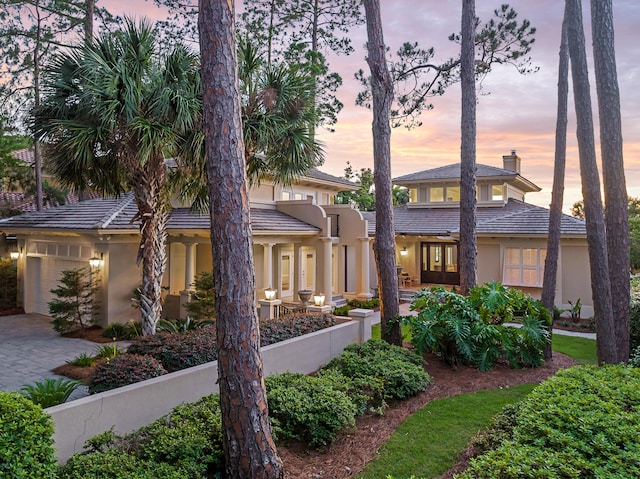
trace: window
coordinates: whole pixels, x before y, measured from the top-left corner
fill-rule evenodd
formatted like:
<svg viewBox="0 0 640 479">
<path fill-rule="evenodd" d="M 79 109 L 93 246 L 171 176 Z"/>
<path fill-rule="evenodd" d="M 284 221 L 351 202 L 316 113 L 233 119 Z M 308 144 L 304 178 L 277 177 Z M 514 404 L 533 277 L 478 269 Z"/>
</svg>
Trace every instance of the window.
<svg viewBox="0 0 640 479">
<path fill-rule="evenodd" d="M 504 254 L 504 259 L 503 282 L 505 285 L 541 287 L 543 281 L 544 263 L 546 256 L 546 249 L 541 248 L 506 247 Z"/>
<path fill-rule="evenodd" d="M 418 191 L 416 188 L 413 188 L 409 189 L 409 200 L 411 203 L 415 203 L 418 202 Z"/>
<path fill-rule="evenodd" d="M 460 187 L 456 186 L 448 186 L 446 189 L 446 198 L 447 202 L 459 202 L 460 200 Z"/>
<path fill-rule="evenodd" d="M 291 193 L 287 191 L 282 191 L 281 196 L 282 200 L 283 200 L 287 201 L 291 199 Z"/>
<path fill-rule="evenodd" d="M 429 201 L 432 202 L 443 202 L 444 200 L 444 188 L 442 187 L 431 187 L 429 191 Z"/>
<path fill-rule="evenodd" d="M 491 196 L 492 201 L 500 201 L 504 200 L 504 190 L 503 185 L 499 184 L 501 185 L 492 185 L 491 189 L 492 197 Z"/>
</svg>

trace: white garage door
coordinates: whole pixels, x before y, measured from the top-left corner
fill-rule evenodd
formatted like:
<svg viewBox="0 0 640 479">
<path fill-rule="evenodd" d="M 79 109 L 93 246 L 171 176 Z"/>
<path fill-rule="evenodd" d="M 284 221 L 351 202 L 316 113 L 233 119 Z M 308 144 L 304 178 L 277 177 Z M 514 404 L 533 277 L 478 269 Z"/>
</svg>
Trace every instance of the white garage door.
<svg viewBox="0 0 640 479">
<path fill-rule="evenodd" d="M 86 261 L 78 261 L 44 257 L 35 257 L 28 260 L 33 261 L 33 267 L 31 270 L 34 274 L 32 284 L 34 288 L 34 312 L 46 315 L 49 315 L 49 310 L 48 303 L 54 299 L 54 295 L 49 291 L 59 286 L 59 282 L 62 275 L 61 271 L 68 270 L 89 266 Z"/>
</svg>

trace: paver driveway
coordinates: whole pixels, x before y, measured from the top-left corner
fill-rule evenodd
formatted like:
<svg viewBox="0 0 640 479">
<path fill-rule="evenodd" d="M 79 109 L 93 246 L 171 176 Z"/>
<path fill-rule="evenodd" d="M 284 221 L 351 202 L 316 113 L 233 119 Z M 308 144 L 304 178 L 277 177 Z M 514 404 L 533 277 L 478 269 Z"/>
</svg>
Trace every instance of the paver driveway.
<svg viewBox="0 0 640 479">
<path fill-rule="evenodd" d="M 17 391 L 24 385 L 48 378 L 59 378 L 50 370 L 83 353 L 95 354 L 97 347 L 96 343 L 80 339 L 65 338 L 61 337 L 54 330 L 51 324 L 52 318 L 36 314 L 22 314 L 18 315 L 0 317 L 0 390 L 7 391 Z M 72 398 L 80 397 L 87 394 L 84 387 L 73 393 Z"/>
</svg>

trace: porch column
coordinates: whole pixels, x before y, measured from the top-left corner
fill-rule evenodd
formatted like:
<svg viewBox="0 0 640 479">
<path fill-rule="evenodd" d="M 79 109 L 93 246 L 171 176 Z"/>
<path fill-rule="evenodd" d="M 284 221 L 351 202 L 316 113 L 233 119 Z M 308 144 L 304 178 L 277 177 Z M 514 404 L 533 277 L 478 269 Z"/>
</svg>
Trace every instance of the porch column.
<svg viewBox="0 0 640 479">
<path fill-rule="evenodd" d="M 195 246 L 198 244 L 196 243 L 184 243 L 185 249 L 185 290 L 188 291 L 194 291 L 195 270 L 196 252 Z"/>
<path fill-rule="evenodd" d="M 369 299 L 372 297 L 370 285 L 370 266 L 369 245 L 371 238 L 367 237 L 360 237 L 359 239 L 361 243 L 360 252 L 360 267 L 355 269 L 359 272 L 358 283 L 359 291 L 357 297 L 360 299 Z"/>
<path fill-rule="evenodd" d="M 185 283 L 184 290 L 180 291 L 179 318 L 184 320 L 188 315 L 185 305 L 191 301 L 191 295 L 194 291 L 195 269 L 196 252 L 195 247 L 198 243 L 184 242 L 185 250 Z"/>
<path fill-rule="evenodd" d="M 294 243 L 294 293 L 302 289 L 306 289 L 302 279 L 303 260 L 302 249 L 301 243 Z"/>
<path fill-rule="evenodd" d="M 320 282 L 320 290 L 317 292 L 321 292 L 325 294 L 327 304 L 331 304 L 333 295 L 332 286 L 332 247 L 333 243 L 331 237 L 323 237 L 319 239 L 322 241 L 322 276 Z"/>
<path fill-rule="evenodd" d="M 263 243 L 264 259 L 264 272 L 262 280 L 262 287 L 265 288 L 273 287 L 272 283 L 273 279 L 273 251 L 274 243 Z"/>
</svg>

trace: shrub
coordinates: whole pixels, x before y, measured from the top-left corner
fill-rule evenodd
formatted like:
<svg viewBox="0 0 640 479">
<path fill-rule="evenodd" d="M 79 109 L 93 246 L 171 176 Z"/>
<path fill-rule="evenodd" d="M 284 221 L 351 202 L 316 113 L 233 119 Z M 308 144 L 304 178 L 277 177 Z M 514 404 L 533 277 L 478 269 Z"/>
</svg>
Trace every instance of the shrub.
<svg viewBox="0 0 640 479">
<path fill-rule="evenodd" d="M 158 478 L 169 479 L 200 479 L 202 475 L 165 463 L 156 463 L 139 459 L 135 456 L 121 451 L 109 450 L 101 453 L 85 454 L 76 454 L 69 459 L 66 464 L 60 467 L 57 479 L 154 479 Z"/>
<path fill-rule="evenodd" d="M 216 360 L 217 355 L 215 327 L 207 326 L 180 333 L 172 333 L 162 332 L 152 336 L 141 337 L 133 342 L 128 349 L 128 353 L 152 356 L 158 360 L 168 372 L 172 372 Z"/>
<path fill-rule="evenodd" d="M 357 407 L 344 392 L 337 389 L 331 378 L 313 377 L 290 373 L 283 373 L 270 376 L 265 379 L 270 416 L 274 432 L 277 437 L 284 439 L 293 439 L 305 441 L 312 447 L 324 445 L 334 440 L 338 431 L 344 428 L 354 426 Z"/>
<path fill-rule="evenodd" d="M 353 299 L 348 301 L 348 306 L 351 308 L 375 309 L 380 307 L 380 298 L 373 298 L 368 300 L 361 300 Z"/>
<path fill-rule="evenodd" d="M 433 352 L 440 356 L 449 364 L 472 364 L 481 370 L 490 370 L 501 357 L 507 358 L 512 367 L 539 366 L 543 361 L 543 350 L 549 339 L 547 327 L 551 322 L 550 314 L 539 302 L 496 283 L 491 283 L 473 289 L 468 298 L 440 287 L 421 290 L 414 297 L 411 308 L 418 311 L 418 316 L 409 316 L 404 319 L 411 329 L 413 345 L 420 352 Z M 512 320 L 516 315 L 522 317 L 523 328 L 518 329 L 502 326 L 504 320 Z"/>
<path fill-rule="evenodd" d="M 640 346 L 639 346 L 633 350 L 630 356 L 629 364 L 630 366 L 640 368 Z"/>
<path fill-rule="evenodd" d="M 134 330 L 133 321 L 129 321 L 131 322 L 126 324 L 120 323 L 113 323 L 106 327 L 101 335 L 106 338 L 114 338 L 117 340 L 124 340 L 133 339 L 139 335 Z"/>
<path fill-rule="evenodd" d="M 583 366 L 561 371 L 555 376 L 538 386 L 521 404 L 512 438 L 505 441 L 496 449 L 474 460 L 470 468 L 458 477 L 462 479 L 485 478 L 547 477 L 551 478 L 588 477 L 640 477 L 640 446 L 638 439 L 640 432 L 640 370 L 619 365 L 599 367 Z"/>
<path fill-rule="evenodd" d="M 319 313 L 304 313 L 293 313 L 281 316 L 280 318 L 260 321 L 260 331 L 261 347 L 296 337 L 336 325 L 335 317 L 331 314 Z"/>
<path fill-rule="evenodd" d="M 70 395 L 79 387 L 81 383 L 77 381 L 64 378 L 53 379 L 49 377 L 42 382 L 37 381 L 29 385 L 24 385 L 21 389 L 21 393 L 26 397 L 43 408 L 51 407 L 66 402 Z"/>
<path fill-rule="evenodd" d="M 72 360 L 66 361 L 66 363 L 74 366 L 83 367 L 92 367 L 96 361 L 96 358 L 87 354 L 83 352 L 77 356 Z"/>
<path fill-rule="evenodd" d="M 401 347 L 392 345 L 382 340 L 370 340 L 362 345 L 354 344 L 347 346 L 342 354 L 331 361 L 325 368 L 336 369 L 344 376 L 363 382 L 367 385 L 367 378 L 375 378 L 383 382 L 383 397 L 373 397 L 375 401 L 381 403 L 386 399 L 404 399 L 424 390 L 431 380 L 422 367 L 422 359 L 417 355 Z"/>
<path fill-rule="evenodd" d="M 0 392 L 0 477 L 7 479 L 37 478 L 42 479 L 55 479 L 57 468 L 52 439 L 53 425 L 48 415 L 43 412 L 41 407 L 17 393 Z"/>
<path fill-rule="evenodd" d="M 343 305 L 345 306 L 336 307 L 333 311 L 333 315 L 337 316 L 341 316 L 345 317 L 349 316 L 349 312 L 352 308 L 348 305 Z"/>
<path fill-rule="evenodd" d="M 630 346 L 631 350 L 640 347 L 640 274 L 632 276 L 631 281 L 630 323 Z"/>
<path fill-rule="evenodd" d="M 112 430 L 95 436 L 85 444 L 85 452 L 73 456 L 64 468 L 64 474 L 60 479 L 101 478 L 105 477 L 154 479 L 159 477 L 184 478 L 220 477 L 223 470 L 222 431 L 222 422 L 218 394 L 201 398 L 198 402 L 178 406 L 165 416 L 125 436 L 116 435 Z"/>
<path fill-rule="evenodd" d="M 491 422 L 488 429 L 479 433 L 472 439 L 471 444 L 481 453 L 494 449 L 498 447 L 507 440 L 513 440 L 514 430 L 517 424 L 518 415 L 520 410 L 520 403 L 512 403 L 503 407 L 502 411 L 492 418 Z"/>
<path fill-rule="evenodd" d="M 150 356 L 143 356 L 128 353 L 116 356 L 109 360 L 96 366 L 94 373 L 90 380 L 89 389 L 89 394 L 94 394 L 148 379 L 162 375 L 167 372 L 156 359 Z"/>
<path fill-rule="evenodd" d="M 85 329 L 97 322 L 99 305 L 94 297 L 97 290 L 97 279 L 91 275 L 90 267 L 62 271 L 62 277 L 59 282 L 59 286 L 51 291 L 57 298 L 48 303 L 50 315 L 54 318 L 53 325 L 56 331 L 63 333 L 79 329 Z"/>
<path fill-rule="evenodd" d="M 195 291 L 191 297 L 191 301 L 184 305 L 186 309 L 194 319 L 198 320 L 205 319 L 215 319 L 215 296 L 213 272 L 202 272 L 195 280 Z"/>
<path fill-rule="evenodd" d="M 204 320 L 200 321 L 188 316 L 185 320 L 179 319 L 164 319 L 159 321 L 156 328 L 157 331 L 163 331 L 173 333 L 183 332 L 193 330 L 198 328 L 215 324 L 212 320 Z"/>
<path fill-rule="evenodd" d="M 119 349 L 115 341 L 113 344 L 109 344 L 100 346 L 96 348 L 96 358 L 110 359 L 118 355 L 123 354 L 123 351 Z"/>
<path fill-rule="evenodd" d="M 10 309 L 17 306 L 17 266 L 10 258 L 0 258 L 0 310 Z"/>
</svg>

